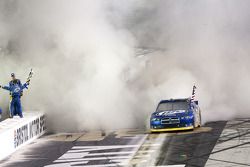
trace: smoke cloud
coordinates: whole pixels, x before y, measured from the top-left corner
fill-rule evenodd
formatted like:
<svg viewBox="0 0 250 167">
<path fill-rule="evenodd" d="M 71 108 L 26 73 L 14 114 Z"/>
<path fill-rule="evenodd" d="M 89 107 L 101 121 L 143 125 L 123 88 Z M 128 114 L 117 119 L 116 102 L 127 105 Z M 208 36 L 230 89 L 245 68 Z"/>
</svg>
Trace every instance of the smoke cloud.
<svg viewBox="0 0 250 167">
<path fill-rule="evenodd" d="M 233 1 L 203 0 L 180 1 L 170 0 L 142 1 L 122 0 L 117 1 L 87 0 L 83 1 L 49 0 L 40 1 L 26 0 L 8 0 L 0 2 L 0 49 L 1 84 L 8 83 L 10 72 L 16 72 L 20 79 L 25 79 L 30 66 L 36 71 L 31 83 L 30 88 L 22 97 L 24 110 L 42 110 L 46 112 L 50 129 L 54 131 L 77 131 L 93 129 L 105 129 L 143 127 L 149 114 L 154 111 L 158 101 L 162 99 L 190 96 L 193 83 L 197 84 L 197 98 L 200 102 L 204 122 L 250 116 L 248 99 L 250 92 L 248 86 L 250 82 L 249 69 L 249 20 L 250 11 L 248 10 L 249 2 L 241 0 Z M 1 91 L 1 106 L 7 109 L 8 93 Z"/>
</svg>

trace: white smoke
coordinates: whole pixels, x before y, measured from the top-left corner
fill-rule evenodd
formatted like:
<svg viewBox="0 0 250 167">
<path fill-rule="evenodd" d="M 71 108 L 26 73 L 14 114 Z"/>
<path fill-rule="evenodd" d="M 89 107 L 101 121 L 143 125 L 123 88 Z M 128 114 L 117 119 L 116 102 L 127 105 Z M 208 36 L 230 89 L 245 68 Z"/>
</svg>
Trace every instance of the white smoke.
<svg viewBox="0 0 250 167">
<path fill-rule="evenodd" d="M 199 0 L 185 1 L 159 0 L 143 9 L 137 18 L 134 19 L 134 23 L 141 26 L 136 26 L 132 27 L 136 38 L 146 45 L 153 45 L 157 47 L 164 48 L 166 51 L 159 56 L 154 58 L 160 62 L 151 70 L 153 71 L 160 65 L 158 76 L 161 80 L 164 76 L 175 82 L 171 85 L 168 84 L 168 79 L 163 80 L 166 86 L 168 92 L 172 89 L 179 89 L 179 82 L 183 82 L 188 85 L 192 79 L 198 86 L 197 94 L 203 111 L 203 121 L 224 120 L 239 117 L 250 117 L 248 110 L 250 107 L 248 100 L 250 93 L 248 86 L 250 82 L 249 72 L 250 70 L 249 63 L 250 59 L 248 55 L 250 51 L 248 45 L 250 37 L 249 28 L 249 20 L 250 12 L 248 7 L 250 3 L 243 0 L 235 1 L 231 0 L 227 1 L 210 0 L 200 1 Z M 170 76 L 164 71 L 170 71 L 174 73 L 174 76 Z M 179 74 L 173 71 L 178 68 Z M 190 74 L 190 76 L 184 74 L 186 73 Z M 187 89 L 183 88 L 182 92 Z"/>
<path fill-rule="evenodd" d="M 138 127 L 143 126 L 146 118 L 155 108 L 159 99 L 190 96 L 193 82 L 198 85 L 197 95 L 203 111 L 203 120 L 207 121 L 232 118 L 242 116 L 250 116 L 247 112 L 250 80 L 248 76 L 249 66 L 248 50 L 249 32 L 248 17 L 250 13 L 247 7 L 249 2 L 243 1 L 225 1 L 203 0 L 182 1 L 164 0 L 151 1 L 77 0 L 73 1 L 59 0 L 46 0 L 42 1 L 24 0 L 7 0 L 0 2 L 0 51 L 1 83 L 7 83 L 11 72 L 16 72 L 20 79 L 25 79 L 30 67 L 33 67 L 36 72 L 29 89 L 23 97 L 23 105 L 26 110 L 44 110 L 47 114 L 51 130 L 62 131 L 75 131 L 101 128 L 105 129 L 118 128 Z M 147 53 L 138 55 L 136 51 L 138 47 L 145 47 L 154 51 L 153 53 Z M 1 105 L 7 107 L 7 92 L 1 92 Z"/>
<path fill-rule="evenodd" d="M 111 2 L 108 3 L 100 0 L 82 1 L 74 1 L 74 3 L 67 1 L 25 1 L 1 1 L 1 24 L 3 28 L 1 35 L 1 47 L 3 50 L 1 53 L 1 67 L 5 68 L 2 72 L 2 78 L 10 78 L 4 75 L 16 70 L 19 73 L 31 66 L 35 69 L 36 73 L 32 81 L 30 92 L 24 94 L 23 103 L 26 109 L 38 109 L 43 110 L 47 113 L 50 127 L 59 131 L 73 131 L 96 128 L 110 128 L 116 124 L 116 128 L 123 127 L 131 127 L 135 126 L 136 121 L 134 117 L 133 103 L 136 103 L 136 97 L 127 87 L 123 73 L 134 58 L 134 39 L 130 32 L 120 27 L 114 27 L 121 23 L 113 21 L 108 18 L 113 12 L 109 10 L 113 8 L 117 5 Z M 7 79 L 1 81 L 7 83 Z M 23 78 L 25 75 L 18 75 Z"/>
</svg>

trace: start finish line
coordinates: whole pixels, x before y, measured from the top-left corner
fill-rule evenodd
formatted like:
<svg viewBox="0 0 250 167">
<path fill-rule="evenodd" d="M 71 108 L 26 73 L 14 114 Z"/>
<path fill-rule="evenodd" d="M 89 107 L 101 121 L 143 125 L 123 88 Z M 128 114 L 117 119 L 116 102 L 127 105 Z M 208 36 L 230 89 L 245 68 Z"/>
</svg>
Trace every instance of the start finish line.
<svg viewBox="0 0 250 167">
<path fill-rule="evenodd" d="M 43 113 L 37 112 L 28 112 L 24 113 L 24 118 L 22 118 L 16 117 L 7 119 L 1 122 L 0 123 L 0 153 L 0 160 L 4 159 L 6 157 L 17 150 L 18 149 L 44 134 L 46 130 L 45 121 L 45 116 Z"/>
</svg>

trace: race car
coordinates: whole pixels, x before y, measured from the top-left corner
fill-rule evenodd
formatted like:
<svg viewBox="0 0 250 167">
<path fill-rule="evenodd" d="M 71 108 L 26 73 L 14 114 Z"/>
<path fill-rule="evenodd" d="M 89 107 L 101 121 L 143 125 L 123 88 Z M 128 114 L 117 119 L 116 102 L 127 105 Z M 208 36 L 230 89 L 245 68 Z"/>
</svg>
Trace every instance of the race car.
<svg viewBox="0 0 250 167">
<path fill-rule="evenodd" d="M 195 101 L 190 98 L 187 98 L 183 99 L 177 99 L 163 100 L 159 103 L 155 112 L 151 114 L 150 123 L 150 128 L 151 132 L 158 132 L 171 131 L 188 130 L 192 130 L 196 127 L 200 127 L 201 125 L 201 113 L 200 109 L 198 105 L 198 101 Z"/>
</svg>

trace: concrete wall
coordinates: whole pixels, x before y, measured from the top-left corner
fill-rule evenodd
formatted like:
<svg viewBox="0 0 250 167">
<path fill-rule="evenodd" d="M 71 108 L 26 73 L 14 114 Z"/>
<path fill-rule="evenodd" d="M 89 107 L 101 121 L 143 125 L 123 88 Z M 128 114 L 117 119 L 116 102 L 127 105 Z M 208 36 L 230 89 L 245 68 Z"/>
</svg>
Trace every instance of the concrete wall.
<svg viewBox="0 0 250 167">
<path fill-rule="evenodd" d="M 1 122 L 0 123 L 0 160 L 1 160 L 17 150 L 18 149 L 44 134 L 46 131 L 45 120 L 45 116 L 43 113 L 39 112 L 25 112 L 24 114 L 24 118 L 15 117 L 11 119 L 7 119 Z"/>
</svg>

